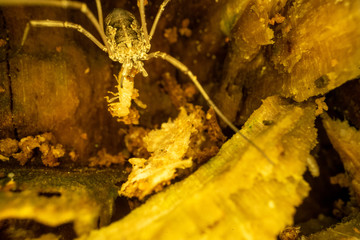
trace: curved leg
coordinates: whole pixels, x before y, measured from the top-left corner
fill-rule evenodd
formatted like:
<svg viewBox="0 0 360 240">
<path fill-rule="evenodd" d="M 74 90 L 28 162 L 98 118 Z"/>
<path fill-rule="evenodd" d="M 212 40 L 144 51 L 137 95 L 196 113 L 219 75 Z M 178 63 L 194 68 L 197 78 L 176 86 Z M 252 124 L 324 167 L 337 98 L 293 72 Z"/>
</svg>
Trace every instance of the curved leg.
<svg viewBox="0 0 360 240">
<path fill-rule="evenodd" d="M 198 89 L 202 95 L 208 103 L 215 111 L 218 115 L 232 130 L 240 135 L 255 148 L 273 165 L 273 161 L 267 156 L 265 152 L 261 149 L 252 141 L 240 132 L 238 128 L 233 125 L 222 112 L 221 112 L 210 98 L 206 92 L 198 81 L 196 76 L 187 68 L 188 67 L 173 57 L 165 53 L 161 52 L 153 52 L 148 55 L 148 59 L 146 60 L 153 58 L 161 58 L 172 64 L 174 66 L 189 77 Z"/>
<path fill-rule="evenodd" d="M 31 20 L 31 21 L 27 23 L 21 43 L 20 49 L 22 48 L 25 42 L 29 32 L 31 26 L 32 27 L 58 27 L 75 29 L 87 37 L 101 49 L 106 52 L 107 52 L 107 47 L 102 44 L 90 33 L 86 30 L 80 25 L 74 23 L 68 22 L 57 21 L 49 20 Z"/>
<path fill-rule="evenodd" d="M 30 0 L 32 1 L 26 0 L 0 0 L 0 6 L 14 6 L 18 5 L 27 6 L 41 6 L 60 7 L 66 9 L 70 8 L 71 9 L 75 9 L 80 11 L 86 15 L 87 17 L 95 27 L 97 30 L 105 46 L 108 50 L 109 54 L 111 54 L 109 50 L 109 48 L 104 31 L 104 30 L 99 23 L 85 3 L 76 1 L 62 0 L 57 1 L 41 0 Z M 100 0 L 95 0 L 97 1 L 97 5 L 100 4 Z M 100 12 L 101 8 L 99 9 L 98 7 L 98 11 Z"/>
</svg>

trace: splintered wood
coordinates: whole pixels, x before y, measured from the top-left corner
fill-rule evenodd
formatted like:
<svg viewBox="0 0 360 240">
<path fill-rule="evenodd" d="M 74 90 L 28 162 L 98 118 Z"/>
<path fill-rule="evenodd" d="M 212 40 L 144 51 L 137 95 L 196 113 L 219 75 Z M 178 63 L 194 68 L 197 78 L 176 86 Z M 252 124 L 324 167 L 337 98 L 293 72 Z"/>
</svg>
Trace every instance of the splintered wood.
<svg viewBox="0 0 360 240">
<path fill-rule="evenodd" d="M 123 219 L 99 230 L 92 231 L 89 236 L 83 236 L 83 239 L 228 239 L 276 239 L 277 234 L 287 226 L 293 224 L 293 216 L 295 209 L 307 195 L 310 188 L 302 176 L 306 170 L 307 160 L 310 155 L 310 150 L 316 145 L 315 112 L 316 106 L 311 102 L 295 105 L 276 97 L 272 97 L 265 100 L 262 107 L 251 116 L 241 131 L 258 145 L 263 148 L 276 164 L 272 166 L 257 150 L 250 146 L 244 139 L 237 135 L 223 145 L 218 154 L 186 179 L 170 186 L 164 191 L 153 196 L 146 203 L 134 210 Z M 160 144 L 164 140 L 169 141 L 167 135 L 149 145 L 153 148 L 155 143 Z M 178 119 L 194 118 L 189 113 Z M 166 132 L 168 126 L 155 133 Z M 173 122 L 165 124 L 175 127 Z M 182 139 L 181 145 L 188 143 Z M 264 121 L 273 123 L 264 125 Z M 190 132 L 195 130 L 190 126 Z M 182 134 L 190 136 L 188 132 Z"/>
<path fill-rule="evenodd" d="M 132 171 L 129 176 L 127 182 L 123 184 L 119 193 L 120 194 L 129 197 L 137 197 L 141 199 L 152 192 L 161 190 L 164 185 L 168 185 L 172 179 L 176 177 L 176 169 L 182 169 L 191 167 L 193 163 L 191 158 L 186 158 L 185 154 L 186 154 L 192 141 L 192 136 L 197 133 L 204 123 L 203 112 L 198 107 L 194 112 L 188 113 L 186 112 L 185 108 L 181 108 L 179 116 L 173 121 L 169 120 L 169 122 L 161 124 L 161 129 L 152 131 L 147 134 L 143 140 L 148 152 L 152 154 L 149 159 L 139 158 L 132 158 L 128 160 L 133 166 Z"/>
<path fill-rule="evenodd" d="M 345 170 L 347 174 L 345 175 L 342 173 L 332 178 L 331 179 L 334 184 L 336 183 L 343 187 L 350 187 L 350 193 L 360 204 L 360 176 L 359 172 L 360 164 L 360 132 L 355 128 L 350 126 L 347 121 L 333 120 L 327 115 L 323 115 L 323 124 L 330 140 L 332 144 L 335 149 L 339 154 L 344 165 Z"/>
</svg>

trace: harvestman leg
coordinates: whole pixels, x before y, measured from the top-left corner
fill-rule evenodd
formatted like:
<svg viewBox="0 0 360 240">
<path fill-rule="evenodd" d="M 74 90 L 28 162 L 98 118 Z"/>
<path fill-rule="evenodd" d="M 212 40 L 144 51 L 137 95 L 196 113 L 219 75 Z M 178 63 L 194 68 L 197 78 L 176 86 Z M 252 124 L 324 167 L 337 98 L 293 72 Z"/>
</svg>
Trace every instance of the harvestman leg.
<svg viewBox="0 0 360 240">
<path fill-rule="evenodd" d="M 79 10 L 87 16 L 99 33 L 105 45 L 101 44 L 97 39 L 80 25 L 74 23 L 48 20 L 37 20 L 39 21 L 32 20 L 27 24 L 21 44 L 22 47 L 25 42 L 30 28 L 30 26 L 37 27 L 59 27 L 75 29 L 87 37 L 101 49 L 111 55 L 110 51 L 103 28 L 103 21 L 102 10 L 100 0 L 95 0 L 96 2 L 98 13 L 98 22 L 85 3 L 75 1 L 61 0 L 57 1 L 39 0 L 34 0 L 30 2 L 27 0 L 0 0 L 0 5 L 7 6 L 13 5 L 50 6 L 75 9 Z M 196 76 L 182 63 L 173 57 L 163 52 L 156 52 L 148 54 L 147 60 L 153 58 L 161 58 L 167 61 L 177 68 L 189 77 L 193 82 L 208 103 L 225 123 L 238 133 L 254 147 L 271 163 L 274 164 L 267 155 L 254 143 L 239 131 L 226 117 L 217 107 L 210 98 L 198 81 Z M 147 30 L 144 4 L 144 0 L 139 0 L 139 9 L 141 18 L 142 28 L 145 38 L 146 44 L 150 45 L 150 40 L 154 33 L 159 20 L 166 6 L 170 0 L 164 0 L 158 11 L 150 32 L 150 36 Z M 127 72 L 128 68 L 123 72 Z"/>
<path fill-rule="evenodd" d="M 189 77 L 193 82 L 208 103 L 215 111 L 226 124 L 235 132 L 239 132 L 239 129 L 235 127 L 217 107 L 210 98 L 206 92 L 198 81 L 196 76 L 187 68 L 188 67 L 173 57 L 165 53 L 161 52 L 154 52 L 149 54 L 147 60 L 154 58 L 161 58 L 167 61 L 177 68 Z M 146 37 L 151 39 L 156 29 L 159 20 L 166 6 L 171 0 L 164 0 L 160 6 L 154 21 L 149 36 L 146 25 L 146 21 L 144 5 L 144 0 L 139 0 L 138 2 L 142 25 L 143 30 Z"/>
<path fill-rule="evenodd" d="M 235 127 L 217 107 L 210 98 L 206 92 L 198 81 L 196 76 L 182 63 L 173 57 L 165 53 L 161 52 L 156 52 L 148 54 L 148 59 L 155 58 L 159 57 L 167 61 L 173 65 L 189 77 L 193 82 L 208 103 L 215 111 L 224 122 L 235 132 L 239 132 L 239 129 Z M 139 9 L 141 17 L 142 26 L 146 36 L 151 39 L 156 29 L 159 20 L 166 6 L 171 0 L 164 0 L 160 6 L 152 26 L 149 37 L 148 34 L 146 24 L 144 5 L 144 0 L 139 0 Z"/>
<path fill-rule="evenodd" d="M 146 45 L 149 45 L 150 43 L 150 41 L 148 33 L 146 20 L 144 4 L 144 0 L 138 0 L 138 6 L 140 14 L 141 23 L 143 32 L 144 33 L 144 37 L 146 42 Z"/>
<path fill-rule="evenodd" d="M 198 89 L 204 98 L 208 103 L 215 111 L 222 120 L 234 131 L 240 135 L 247 141 L 255 148 L 272 164 L 274 164 L 261 148 L 260 148 L 252 141 L 240 132 L 239 129 L 234 126 L 227 118 L 217 107 L 210 98 L 202 86 L 198 81 L 196 76 L 188 69 L 188 67 L 170 55 L 167 54 L 163 52 L 153 52 L 148 55 L 148 59 L 155 58 L 161 58 L 172 64 L 174 66 L 189 77 Z"/>
<path fill-rule="evenodd" d="M 165 9 L 166 5 L 171 1 L 169 0 L 164 0 L 162 4 L 160 6 L 154 21 L 150 32 L 149 38 L 151 39 L 154 34 L 154 33 L 156 29 L 156 27 L 160 18 L 162 14 Z"/>
<path fill-rule="evenodd" d="M 160 6 L 154 21 L 152 26 L 151 29 L 150 34 L 148 33 L 146 19 L 145 9 L 144 4 L 144 0 L 138 0 L 138 4 L 140 15 L 142 27 L 143 30 L 146 43 L 149 44 L 150 41 L 156 29 L 156 27 L 160 18 L 162 14 L 165 9 L 166 5 L 171 1 L 169 0 L 164 0 Z"/>
<path fill-rule="evenodd" d="M 98 14 L 98 22 L 100 26 L 101 31 L 104 33 L 103 15 L 102 9 L 101 2 L 100 0 L 94 0 L 96 1 L 96 5 Z"/>
<path fill-rule="evenodd" d="M 261 148 L 260 148 L 252 141 L 240 132 L 238 128 L 229 121 L 227 117 L 222 113 L 211 99 L 202 86 L 198 81 L 196 76 L 188 69 L 188 67 L 181 62 L 170 55 L 166 54 L 167 53 L 157 51 L 152 53 L 148 54 L 148 58 L 146 60 L 153 58 L 161 58 L 168 62 L 188 76 L 195 85 L 209 105 L 214 109 L 217 114 L 232 130 L 240 135 L 256 149 L 272 164 L 274 164 Z M 170 0 L 164 0 L 160 7 L 158 11 L 150 32 L 149 36 L 146 28 L 146 24 L 144 6 L 144 0 L 139 0 L 139 8 L 143 29 L 149 39 L 151 39 L 156 29 L 159 20 L 166 6 Z"/>
<path fill-rule="evenodd" d="M 97 40 L 93 35 L 81 26 L 81 25 L 70 22 L 63 21 L 45 20 L 32 20 L 28 22 L 24 31 L 23 37 L 21 43 L 20 49 L 22 48 L 25 43 L 26 40 L 30 29 L 30 27 L 57 27 L 74 29 L 81 33 L 88 38 L 94 43 L 102 50 L 106 52 L 108 51 L 108 50 L 105 45 L 104 45 Z"/>
<path fill-rule="evenodd" d="M 219 116 L 233 131 L 237 132 L 240 130 L 232 124 L 226 117 L 217 107 L 210 98 L 202 86 L 198 81 L 196 76 L 188 69 L 188 67 L 181 62 L 170 55 L 166 54 L 167 53 L 156 51 L 158 52 L 153 52 L 148 55 L 149 59 L 154 58 L 161 58 L 172 64 L 174 66 L 189 77 L 198 89 L 208 103 L 215 111 Z"/>
<path fill-rule="evenodd" d="M 98 13 L 99 23 L 85 3 L 76 1 L 62 0 L 57 1 L 43 0 L 0 0 L 0 6 L 12 6 L 16 5 L 29 6 L 43 6 L 58 7 L 66 9 L 73 9 L 81 11 L 91 22 L 95 27 L 104 43 L 107 50 L 109 54 L 113 54 L 109 51 L 108 41 L 107 43 L 105 32 L 104 34 L 103 25 L 102 12 L 100 0 L 95 0 L 97 8 Z M 81 28 L 85 30 L 82 26 Z"/>
</svg>

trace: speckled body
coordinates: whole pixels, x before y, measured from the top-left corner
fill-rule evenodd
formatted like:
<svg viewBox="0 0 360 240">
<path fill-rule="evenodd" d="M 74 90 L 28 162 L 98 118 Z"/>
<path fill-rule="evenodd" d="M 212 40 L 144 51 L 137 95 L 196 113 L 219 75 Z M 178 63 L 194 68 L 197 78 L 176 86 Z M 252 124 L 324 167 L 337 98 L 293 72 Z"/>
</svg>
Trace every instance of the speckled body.
<svg viewBox="0 0 360 240">
<path fill-rule="evenodd" d="M 150 44 L 146 44 L 143 32 L 139 24 L 134 15 L 127 11 L 122 9 L 114 9 L 105 19 L 105 32 L 110 49 L 109 56 L 113 61 L 119 62 L 128 66 L 132 66 L 141 71 L 143 70 L 142 64 L 143 66 L 142 60 L 146 59 L 148 51 L 150 50 Z"/>
</svg>

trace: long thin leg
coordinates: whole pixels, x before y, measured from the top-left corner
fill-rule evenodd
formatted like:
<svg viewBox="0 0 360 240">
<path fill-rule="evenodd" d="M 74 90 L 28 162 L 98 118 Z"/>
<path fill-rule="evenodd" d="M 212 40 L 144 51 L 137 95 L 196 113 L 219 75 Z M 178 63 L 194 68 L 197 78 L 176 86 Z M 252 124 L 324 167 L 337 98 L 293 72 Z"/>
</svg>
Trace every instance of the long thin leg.
<svg viewBox="0 0 360 240">
<path fill-rule="evenodd" d="M 198 81 L 196 76 L 187 68 L 188 67 L 173 57 L 165 53 L 161 52 L 153 52 L 148 55 L 148 59 L 155 58 L 161 58 L 172 64 L 174 66 L 189 77 L 198 89 L 208 103 L 215 111 L 218 115 L 232 130 L 240 135 L 255 148 L 272 164 L 275 164 L 271 160 L 261 148 L 260 148 L 253 142 L 239 131 L 239 129 L 232 124 L 222 112 L 221 112 L 210 98 L 202 86 Z"/>
<path fill-rule="evenodd" d="M 157 52 L 159 51 L 151 53 L 150 52 L 148 60 L 149 59 L 153 58 L 157 58 L 159 57 L 167 61 L 180 70 L 180 71 L 189 76 L 189 77 L 193 82 L 203 96 L 210 106 L 214 108 L 215 111 L 219 116 L 233 131 L 237 132 L 240 130 L 232 124 L 223 114 L 217 107 L 210 98 L 202 86 L 198 81 L 196 76 L 187 68 L 188 67 L 173 57 L 163 52 Z"/>
<path fill-rule="evenodd" d="M 104 28 L 103 19 L 103 14 L 102 9 L 101 2 L 100 0 L 96 0 L 96 3 L 98 15 L 98 22 L 100 26 L 100 27 L 103 31 Z"/>
<path fill-rule="evenodd" d="M 144 0 L 138 0 L 138 4 L 140 15 L 141 20 L 142 28 L 144 34 L 145 42 L 146 40 L 146 45 L 149 45 L 150 43 L 150 41 L 147 28 L 146 17 L 145 13 Z"/>
<path fill-rule="evenodd" d="M 30 0 L 32 1 L 26 0 L 0 0 L 0 6 L 13 6 L 17 5 L 28 6 L 41 6 L 60 7 L 66 9 L 70 8 L 71 9 L 75 9 L 80 11 L 86 15 L 93 25 L 94 25 L 102 39 L 105 45 L 108 50 L 109 54 L 112 54 L 109 49 L 110 49 L 107 42 L 103 27 L 102 29 L 99 23 L 85 3 L 76 1 L 61 0 L 57 1 L 41 0 Z"/>
<path fill-rule="evenodd" d="M 154 21 L 151 29 L 149 37 L 151 41 L 152 36 L 153 36 L 156 29 L 156 27 L 161 16 L 166 6 L 170 1 L 171 0 L 164 0 L 162 4 L 160 6 Z"/>
<path fill-rule="evenodd" d="M 27 23 L 23 36 L 20 49 L 22 48 L 25 42 L 29 32 L 31 26 L 32 27 L 58 27 L 75 29 L 84 35 L 97 45 L 99 48 L 106 52 L 108 51 L 106 47 L 101 43 L 90 33 L 86 30 L 80 25 L 74 23 L 50 20 L 32 20 Z"/>
</svg>

